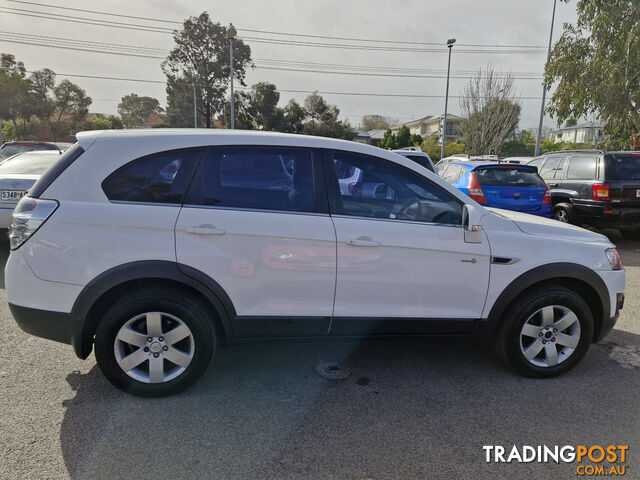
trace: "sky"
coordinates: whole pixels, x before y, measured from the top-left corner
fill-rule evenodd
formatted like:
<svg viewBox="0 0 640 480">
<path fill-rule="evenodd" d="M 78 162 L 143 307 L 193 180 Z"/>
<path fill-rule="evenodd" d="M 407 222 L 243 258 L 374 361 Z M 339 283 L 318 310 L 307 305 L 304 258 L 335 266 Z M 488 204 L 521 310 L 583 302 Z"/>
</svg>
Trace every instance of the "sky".
<svg viewBox="0 0 640 480">
<path fill-rule="evenodd" d="M 520 124 L 521 129 L 537 127 L 542 95 L 541 81 L 549 37 L 553 0 L 451 0 L 447 1 L 307 0 L 178 1 L 174 0 L 102 0 L 96 3 L 77 0 L 35 0 L 28 2 L 0 0 L 0 52 L 14 54 L 30 71 L 47 67 L 58 73 L 58 81 L 67 78 L 85 89 L 92 98 L 91 112 L 115 115 L 120 97 L 132 93 L 158 98 L 163 106 L 167 100 L 163 83 L 146 83 L 102 79 L 108 77 L 164 81 L 159 59 L 61 49 L 24 43 L 43 43 L 42 37 L 56 37 L 58 45 L 71 40 L 133 46 L 148 56 L 162 56 L 172 48 L 173 41 L 171 33 L 144 31 L 141 27 L 113 28 L 104 26 L 107 21 L 167 28 L 179 26 L 170 23 L 117 17 L 71 10 L 80 9 L 180 22 L 190 16 L 208 11 L 213 21 L 237 26 L 238 34 L 251 48 L 256 67 L 248 72 L 246 82 L 249 86 L 260 81 L 270 81 L 282 90 L 410 95 L 423 97 L 366 96 L 320 93 L 328 102 L 338 106 L 341 116 L 357 127 L 363 115 L 376 114 L 391 117 L 403 122 L 428 115 L 440 115 L 444 110 L 447 61 L 446 39 L 456 38 L 451 59 L 452 76 L 463 77 L 489 65 L 502 72 L 513 72 L 516 77 L 515 85 L 522 106 Z M 560 37 L 563 23 L 576 21 L 574 0 L 557 4 L 553 41 Z M 451 78 L 448 113 L 460 114 L 460 97 L 469 78 Z M 299 45 L 299 42 L 383 47 L 403 48 L 398 51 Z M 293 97 L 302 104 L 307 93 L 281 92 L 280 106 Z M 288 36 L 283 33 L 386 41 L 376 42 Z M 300 69 L 329 71 L 334 73 L 300 72 L 265 69 L 272 66 Z M 295 45 L 260 41 L 255 39 L 298 41 Z M 556 120 L 546 117 L 544 124 L 555 128 Z M 73 77 L 61 74 L 97 76 L 101 79 Z M 121 54 L 126 49 L 110 46 L 109 50 Z M 99 25 L 69 22 L 62 19 L 93 22 Z M 344 75 L 343 71 L 365 73 L 360 75 Z M 273 32 L 268 34 L 251 32 L 246 29 Z M 40 18 L 54 14 L 58 19 Z M 285 64 L 281 61 L 306 63 Z M 332 64 L 319 67 L 312 64 Z"/>
</svg>

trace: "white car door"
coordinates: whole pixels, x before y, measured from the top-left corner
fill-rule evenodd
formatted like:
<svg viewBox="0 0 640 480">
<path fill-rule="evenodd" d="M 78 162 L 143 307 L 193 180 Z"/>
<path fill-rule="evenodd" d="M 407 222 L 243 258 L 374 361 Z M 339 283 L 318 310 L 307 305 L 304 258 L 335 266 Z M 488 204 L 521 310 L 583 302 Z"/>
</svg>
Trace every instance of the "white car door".
<svg viewBox="0 0 640 480">
<path fill-rule="evenodd" d="M 175 228 L 177 262 L 200 270 L 220 285 L 228 295 L 235 309 L 236 317 L 231 320 L 234 335 L 242 337 L 323 335 L 327 333 L 333 306 L 336 262 L 335 233 L 326 205 L 326 190 L 314 171 L 320 173 L 322 169 L 311 150 L 276 147 L 210 147 L 197 173 L 186 202 L 181 211 Z"/>
<path fill-rule="evenodd" d="M 424 333 L 466 333 L 474 327 L 474 320 L 480 318 L 488 288 L 490 261 L 490 249 L 485 235 L 480 243 L 465 243 L 462 227 L 462 203 L 444 189 L 410 169 L 379 158 L 336 151 L 327 154 L 326 164 L 332 219 L 336 229 L 338 262 L 336 292 L 331 335 Z M 345 194 L 338 189 L 335 169 L 345 169 L 345 164 L 361 169 L 363 186 L 351 190 L 357 194 Z"/>
</svg>

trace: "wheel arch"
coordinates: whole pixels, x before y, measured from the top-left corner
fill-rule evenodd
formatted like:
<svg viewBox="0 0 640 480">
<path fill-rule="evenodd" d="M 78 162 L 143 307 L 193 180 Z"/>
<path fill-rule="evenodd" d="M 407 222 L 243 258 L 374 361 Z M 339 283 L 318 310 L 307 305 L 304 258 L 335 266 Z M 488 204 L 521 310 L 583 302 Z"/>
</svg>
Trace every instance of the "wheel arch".
<svg viewBox="0 0 640 480">
<path fill-rule="evenodd" d="M 592 311 L 594 323 L 594 332 L 593 341 L 599 338 L 603 326 L 610 316 L 610 298 L 608 290 L 603 280 L 596 272 L 582 265 L 570 263 L 554 263 L 534 268 L 522 274 L 510 283 L 502 292 L 492 306 L 487 319 L 486 325 L 483 329 L 485 334 L 491 334 L 497 329 L 505 312 L 518 297 L 525 292 L 542 284 L 557 284 L 573 291 L 582 297 Z"/>
<path fill-rule="evenodd" d="M 221 286 L 205 274 L 194 268 L 169 261 L 139 261 L 120 265 L 104 272 L 89 283 L 82 291 L 76 300 L 72 309 L 74 324 L 71 342 L 77 356 L 83 359 L 88 357 L 93 347 L 93 336 L 103 313 L 122 292 L 151 283 L 169 284 L 177 288 L 187 289 L 204 300 L 211 308 L 218 320 L 214 326 L 219 337 L 226 340 L 232 335 L 231 320 L 236 315 L 234 307 L 229 297 Z"/>
</svg>

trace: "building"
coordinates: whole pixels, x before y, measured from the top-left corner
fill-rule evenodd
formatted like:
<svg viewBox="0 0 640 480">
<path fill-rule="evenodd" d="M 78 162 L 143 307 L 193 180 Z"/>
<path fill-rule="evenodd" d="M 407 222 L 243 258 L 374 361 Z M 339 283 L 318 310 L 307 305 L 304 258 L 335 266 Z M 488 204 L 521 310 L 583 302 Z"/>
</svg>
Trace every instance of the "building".
<svg viewBox="0 0 640 480">
<path fill-rule="evenodd" d="M 370 136 L 368 132 L 364 132 L 354 128 L 350 129 L 354 135 L 354 136 L 352 140 L 359 143 L 369 144 L 370 142 Z"/>
<path fill-rule="evenodd" d="M 602 127 L 600 124 L 593 122 L 588 122 L 573 126 L 560 128 L 551 132 L 550 137 L 554 142 L 563 142 L 579 144 L 595 144 L 599 142 L 603 139 Z"/>
<path fill-rule="evenodd" d="M 371 130 L 367 132 L 366 132 L 369 136 L 369 144 L 377 147 L 382 140 L 387 130 L 385 129 L 374 129 L 376 130 Z"/>
<path fill-rule="evenodd" d="M 441 123 L 443 115 L 438 116 L 427 116 L 402 124 L 409 128 L 412 135 L 417 134 L 421 136 L 425 139 L 432 136 L 441 137 Z M 461 135 L 460 131 L 461 117 L 451 114 L 447 114 L 446 135 L 447 139 L 455 140 Z M 398 127 L 393 130 L 397 131 Z"/>
</svg>

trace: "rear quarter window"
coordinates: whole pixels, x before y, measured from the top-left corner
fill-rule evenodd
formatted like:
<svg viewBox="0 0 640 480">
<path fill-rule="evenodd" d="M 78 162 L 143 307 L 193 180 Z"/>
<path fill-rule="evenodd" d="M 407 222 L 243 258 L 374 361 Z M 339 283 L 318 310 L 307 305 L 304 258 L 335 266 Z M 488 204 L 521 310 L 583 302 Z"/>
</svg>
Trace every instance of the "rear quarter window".
<svg viewBox="0 0 640 480">
<path fill-rule="evenodd" d="M 109 200 L 114 201 L 175 204 L 182 203 L 198 160 L 202 154 L 203 149 L 186 149 L 163 152 L 143 157 L 128 163 L 114 172 L 102 182 L 102 188 Z"/>
<path fill-rule="evenodd" d="M 596 173 L 597 157 L 576 156 L 572 156 L 567 169 L 566 179 L 578 179 L 591 180 L 596 178 Z"/>
<path fill-rule="evenodd" d="M 605 156 L 605 178 L 609 180 L 640 180 L 640 153 L 625 153 L 623 154 L 609 154 Z"/>
</svg>

